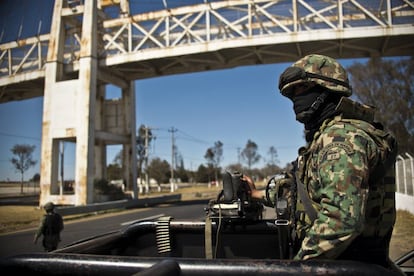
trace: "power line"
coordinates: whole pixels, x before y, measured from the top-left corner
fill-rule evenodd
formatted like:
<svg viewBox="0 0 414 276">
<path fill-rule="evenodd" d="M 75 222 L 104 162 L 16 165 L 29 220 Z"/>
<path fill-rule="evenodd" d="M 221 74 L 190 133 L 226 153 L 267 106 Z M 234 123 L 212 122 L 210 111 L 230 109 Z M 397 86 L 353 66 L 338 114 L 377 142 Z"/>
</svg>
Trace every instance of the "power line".
<svg viewBox="0 0 414 276">
<path fill-rule="evenodd" d="M 156 138 L 161 140 L 168 139 L 172 139 L 171 152 L 171 165 L 173 170 L 175 166 L 174 163 L 176 162 L 175 157 L 177 150 L 176 144 L 178 140 L 182 140 L 189 141 L 204 145 L 211 145 L 215 142 L 209 142 L 191 135 L 186 132 L 174 127 L 168 128 L 164 127 L 162 128 L 157 128 L 157 130 L 166 131 L 172 133 L 171 137 L 161 136 Z M 236 157 L 236 162 L 241 163 L 241 151 L 244 147 L 244 145 L 235 144 L 231 143 L 227 143 L 223 142 L 223 147 L 228 150 L 235 151 Z M 283 146 L 279 146 L 271 145 L 276 148 L 278 152 L 294 148 L 298 148 L 298 146 L 288 145 Z M 204 159 L 202 158 L 196 157 L 191 157 L 187 156 L 183 156 L 185 160 L 195 160 L 199 161 Z M 159 153 L 156 155 L 165 157 L 169 156 L 167 153 Z M 266 146 L 261 145 L 261 148 L 265 149 L 271 146 L 265 145 Z M 180 135 L 174 135 L 177 131 Z M 172 171 L 171 175 L 173 176 L 174 172 Z M 233 152 L 229 155 L 233 156 Z"/>
<path fill-rule="evenodd" d="M 23 138 L 27 139 L 31 139 L 39 141 L 41 141 L 41 139 L 39 138 L 32 137 L 20 135 L 11 134 L 0 132 L 0 135 L 5 136 L 12 137 Z"/>
<path fill-rule="evenodd" d="M 200 139 L 188 134 L 181 130 L 179 130 L 180 132 L 181 133 L 186 136 L 192 139 L 197 142 L 205 144 L 210 144 L 212 143 L 201 139 Z"/>
</svg>

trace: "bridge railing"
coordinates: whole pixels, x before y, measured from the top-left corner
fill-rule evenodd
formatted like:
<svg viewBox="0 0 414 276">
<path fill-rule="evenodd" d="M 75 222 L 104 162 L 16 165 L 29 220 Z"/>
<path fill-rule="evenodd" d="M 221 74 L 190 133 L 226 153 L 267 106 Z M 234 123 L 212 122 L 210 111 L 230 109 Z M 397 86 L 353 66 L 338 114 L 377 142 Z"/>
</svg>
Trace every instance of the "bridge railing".
<svg viewBox="0 0 414 276">
<path fill-rule="evenodd" d="M 49 40 L 49 34 L 33 37 L 0 45 L 0 77 L 7 76 L 12 76 L 22 72 L 26 72 L 36 70 L 42 70 L 46 62 L 46 58 Z"/>
<path fill-rule="evenodd" d="M 281 1 L 259 0 L 255 1 L 226 1 L 209 3 L 143 14 L 139 14 L 129 17 L 103 21 L 103 27 L 107 31 L 103 37 L 105 54 L 107 56 L 143 51 L 149 48 L 160 48 L 177 47 L 183 45 L 200 44 L 216 41 L 234 40 L 247 38 L 271 36 L 316 30 L 320 31 L 325 30 L 342 31 L 352 29 L 364 30 L 364 34 L 368 36 L 367 27 L 386 28 L 414 23 L 414 4 L 408 1 L 388 1 L 386 5 L 381 1 L 338 1 L 333 3 L 326 1 L 305 1 L 301 0 Z"/>
<path fill-rule="evenodd" d="M 207 3 L 126 16 L 122 15 L 115 16 L 111 15 L 99 22 L 99 58 L 115 57 L 139 52 L 150 57 L 157 57 L 156 53 L 149 51 L 156 49 L 174 49 L 174 54 L 179 55 L 181 46 L 196 46 L 207 47 L 213 50 L 220 47 L 221 42 L 235 41 L 233 47 L 242 46 L 248 40 L 252 38 L 281 37 L 285 36 L 285 42 L 293 39 L 291 35 L 307 32 L 311 35 L 316 35 L 331 31 L 345 33 L 351 30 L 359 31 L 359 35 L 368 36 L 373 29 L 381 29 L 384 34 L 397 27 L 407 28 L 404 30 L 413 33 L 414 13 L 414 2 L 407 0 L 373 1 L 367 0 L 314 1 L 295 0 L 285 1 L 263 0 L 232 0 Z M 49 37 L 49 34 L 0 45 L 0 78 L 36 70 L 42 70 L 45 64 Z M 78 26 L 66 34 L 64 64 L 76 63 L 79 57 L 80 41 L 81 36 L 79 32 L 82 28 Z M 69 13 L 73 7 L 67 8 Z M 198 47 L 195 51 L 201 51 Z"/>
</svg>

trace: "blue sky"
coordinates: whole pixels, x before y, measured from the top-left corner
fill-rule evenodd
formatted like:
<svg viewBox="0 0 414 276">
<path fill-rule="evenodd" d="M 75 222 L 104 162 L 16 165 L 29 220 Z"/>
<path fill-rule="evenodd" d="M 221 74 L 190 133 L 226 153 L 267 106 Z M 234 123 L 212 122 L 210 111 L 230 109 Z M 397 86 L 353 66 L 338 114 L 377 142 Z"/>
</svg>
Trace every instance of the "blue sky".
<svg viewBox="0 0 414 276">
<path fill-rule="evenodd" d="M 136 105 L 137 129 L 142 124 L 154 128 L 153 133 L 156 137 L 151 148 L 150 157 L 159 157 L 171 162 L 171 128 L 176 128 L 175 137 L 176 145 L 184 160 L 184 166 L 195 171 L 200 164 L 205 164 L 204 154 L 208 148 L 213 146 L 216 141 L 221 141 L 224 148 L 222 166 L 238 162 L 238 151 L 243 149 L 249 139 L 257 143 L 259 153 L 264 158 L 253 167 L 262 167 L 269 158 L 268 151 L 271 146 L 277 149 L 279 163 L 282 167 L 295 158 L 297 149 L 304 144 L 302 125 L 295 121 L 291 102 L 280 95 L 277 86 L 279 75 L 289 64 L 258 65 L 215 71 L 168 76 L 136 81 Z M 10 161 L 13 156 L 10 150 L 16 144 L 27 144 L 36 146 L 33 158 L 39 162 L 25 174 L 25 179 L 29 179 L 36 173 L 40 173 L 40 153 L 43 97 L 27 100 L 0 104 L 0 180 L 20 180 L 20 176 L 14 169 Z M 1 43 L 37 33 L 47 33 L 50 27 L 51 1 L 34 2 L 25 0 L 3 0 L 0 4 L 0 21 Z M 146 9 L 161 8 L 163 1 L 142 0 L 130 2 L 144 4 L 139 6 Z M 108 162 L 112 162 L 115 155 L 121 148 L 112 146 L 107 148 Z M 64 161 L 69 171 L 73 171 L 74 163 Z M 351 64 L 352 60 L 341 60 L 344 66 Z M 168 0 L 169 5 L 174 4 L 174 0 Z"/>
<path fill-rule="evenodd" d="M 160 77 L 136 81 L 136 108 L 137 130 L 141 124 L 151 127 L 156 138 L 152 144 L 149 158 L 158 157 L 171 162 L 171 128 L 176 128 L 175 137 L 176 145 L 184 160 L 185 169 L 196 170 L 200 164 L 205 164 L 204 154 L 208 148 L 213 146 L 216 141 L 223 142 L 223 155 L 222 166 L 238 162 L 238 150 L 242 150 L 249 139 L 256 143 L 262 159 L 253 167 L 262 167 L 269 159 L 268 149 L 272 146 L 277 149 L 279 163 L 282 167 L 296 158 L 297 149 L 304 144 L 302 124 L 296 121 L 291 102 L 280 94 L 277 87 L 279 76 L 290 63 L 248 66 L 231 69 Z M 15 144 L 28 144 L 36 146 L 33 158 L 39 162 L 24 175 L 26 180 L 40 171 L 40 153 L 43 97 L 33 99 L 0 104 L 0 180 L 20 180 L 20 175 L 16 173 L 10 161 L 13 156 L 10 150 Z M 119 146 L 107 147 L 108 162 L 112 162 L 116 153 L 120 150 Z M 109 95 L 115 96 L 119 94 L 117 89 L 108 86 Z M 65 161 L 68 172 L 73 171 L 74 163 Z M 355 60 L 339 60 L 345 66 L 349 66 Z"/>
<path fill-rule="evenodd" d="M 186 74 L 136 81 L 136 106 L 137 128 L 142 124 L 154 128 L 153 133 L 156 137 L 151 148 L 150 157 L 159 157 L 171 162 L 171 134 L 168 130 L 175 127 L 175 140 L 179 153 L 183 156 L 185 168 L 195 170 L 201 164 L 205 164 L 204 154 L 208 148 L 213 146 L 215 141 L 222 141 L 224 148 L 222 166 L 238 162 L 238 150 L 243 149 L 249 139 L 255 142 L 263 159 L 255 166 L 260 167 L 269 157 L 268 153 L 269 147 L 274 146 L 278 152 L 278 158 L 282 166 L 296 157 L 296 149 L 303 144 L 302 125 L 295 121 L 291 102 L 280 95 L 277 87 L 278 77 L 288 64 L 253 66 L 207 72 Z M 10 150 L 15 144 L 26 144 L 35 145 L 34 159 L 39 161 L 37 165 L 24 174 L 26 179 L 39 172 L 43 98 L 0 104 L 0 180 L 20 180 L 20 175 L 14 171 L 10 160 L 13 156 Z M 120 147 L 108 147 L 108 161 L 112 162 L 115 154 L 119 151 Z"/>
</svg>

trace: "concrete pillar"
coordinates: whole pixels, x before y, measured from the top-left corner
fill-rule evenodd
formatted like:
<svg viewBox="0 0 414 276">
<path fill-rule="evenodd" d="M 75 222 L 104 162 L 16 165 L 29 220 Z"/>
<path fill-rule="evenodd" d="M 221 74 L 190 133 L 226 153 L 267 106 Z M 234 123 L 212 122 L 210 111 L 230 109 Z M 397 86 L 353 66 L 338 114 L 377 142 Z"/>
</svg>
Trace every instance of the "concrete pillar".
<svg viewBox="0 0 414 276">
<path fill-rule="evenodd" d="M 76 199 L 75 205 L 82 205 L 93 202 L 93 182 L 95 174 L 94 170 L 95 136 L 95 114 L 97 81 L 97 1 L 91 0 L 84 1 L 84 8 L 81 43 L 80 49 L 79 70 L 79 91 L 77 98 L 79 104 L 77 116 L 76 162 L 76 167 L 75 178 L 77 182 Z"/>
<path fill-rule="evenodd" d="M 61 77 L 63 56 L 64 37 L 65 35 L 62 21 L 60 20 L 60 16 L 62 8 L 62 1 L 55 1 L 52 24 L 51 25 L 51 37 L 49 43 L 46 68 L 45 69 L 45 85 L 43 109 L 42 128 L 41 164 L 40 195 L 39 203 L 42 207 L 49 199 L 51 192 L 52 178 L 53 180 L 52 172 L 54 171 L 52 167 L 53 143 L 51 124 L 52 116 L 51 111 L 53 94 L 54 90 L 54 85 L 57 79 Z"/>
<path fill-rule="evenodd" d="M 95 162 L 94 160 L 95 168 L 95 178 L 99 179 L 100 178 L 106 178 L 107 174 L 106 173 L 106 163 L 107 159 L 106 152 L 106 146 L 105 141 L 99 140 L 95 142 Z M 95 131 L 104 131 L 105 128 L 104 123 L 104 118 L 103 114 L 105 113 L 104 105 L 105 105 L 105 85 L 98 85 L 95 113 Z"/>
<path fill-rule="evenodd" d="M 97 5 L 95 0 L 85 0 L 84 5 L 80 51 L 78 79 L 68 79 L 63 74 L 63 57 L 65 41 L 65 33 L 63 13 L 64 8 L 63 1 L 56 1 L 54 11 L 51 29 L 51 37 L 48 52 L 48 62 L 46 66 L 42 137 L 41 170 L 41 188 L 40 205 L 44 205 L 48 201 L 52 201 L 58 204 L 67 204 L 84 205 L 93 201 L 93 186 L 94 172 L 95 115 L 97 80 Z M 60 195 L 58 187 L 59 141 L 66 139 L 76 142 L 75 195 Z"/>
<path fill-rule="evenodd" d="M 48 61 L 46 69 L 42 134 L 41 165 L 41 187 L 40 206 L 49 201 L 59 204 L 72 205 L 84 205 L 93 203 L 94 197 L 94 179 L 106 178 L 106 146 L 110 144 L 123 144 L 123 174 L 129 190 L 133 190 L 135 199 L 137 198 L 136 175 L 136 151 L 135 144 L 136 137 L 135 98 L 134 81 L 126 80 L 119 76 L 114 76 L 108 68 L 99 72 L 97 51 L 98 47 L 98 26 L 97 21 L 98 9 L 96 0 L 84 0 L 83 9 L 74 9 L 64 6 L 66 2 L 56 0 L 51 29 L 51 35 L 48 53 Z M 77 75 L 65 75 L 63 70 L 65 41 L 67 37 L 65 23 L 73 24 L 72 16 L 82 16 L 81 31 L 78 35 L 81 39 L 79 52 L 73 53 L 78 56 L 79 71 Z M 59 144 L 63 141 L 69 141 L 75 145 L 74 193 L 70 194 L 61 193 L 59 178 Z M 111 113 L 111 110 L 106 110 L 105 87 L 109 83 L 114 83 L 122 87 L 122 97 L 119 104 L 115 101 L 116 112 Z M 110 117 L 119 124 L 107 124 Z M 81 15 L 77 14 L 78 10 L 84 11 Z"/>
<path fill-rule="evenodd" d="M 136 147 L 136 123 L 135 100 L 135 90 L 134 81 L 130 81 L 128 88 L 122 90 L 123 105 L 123 109 L 126 111 L 125 115 L 126 125 L 125 123 L 126 128 L 125 131 L 129 134 L 130 138 L 130 144 L 124 145 L 124 155 L 125 159 L 124 166 L 124 174 L 127 181 L 127 186 L 129 190 L 133 191 L 133 198 L 138 198 L 137 183 L 137 170 Z"/>
</svg>

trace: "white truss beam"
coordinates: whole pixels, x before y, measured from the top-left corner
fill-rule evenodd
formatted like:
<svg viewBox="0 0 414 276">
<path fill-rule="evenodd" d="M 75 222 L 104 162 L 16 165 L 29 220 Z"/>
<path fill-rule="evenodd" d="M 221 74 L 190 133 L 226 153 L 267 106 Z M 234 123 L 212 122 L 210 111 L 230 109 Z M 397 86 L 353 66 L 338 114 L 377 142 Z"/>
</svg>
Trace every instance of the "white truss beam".
<svg viewBox="0 0 414 276">
<path fill-rule="evenodd" d="M 99 10 L 98 51 L 99 65 L 131 80 L 188 71 L 196 71 L 204 67 L 208 70 L 258 63 L 282 62 L 294 59 L 313 49 L 306 44 L 312 42 L 321 49 L 338 49 L 325 52 L 336 57 L 351 57 L 390 56 L 400 54 L 411 54 L 414 50 L 410 41 L 414 41 L 414 1 L 402 0 L 373 1 L 369 0 L 337 0 L 333 1 L 317 0 L 313 1 L 295 0 L 288 1 L 268 0 L 238 0 L 222 1 L 185 6 L 139 14 L 135 14 L 129 9 L 129 0 L 115 1 L 100 0 L 98 7 L 102 8 L 111 5 L 119 5 L 119 16 L 106 14 L 104 9 Z M 0 86 L 15 86 L 10 88 L 15 90 L 22 79 L 15 76 L 39 70 L 44 71 L 49 34 L 37 37 L 33 37 L 0 45 Z M 62 13 L 68 19 L 64 22 L 67 36 L 64 41 L 63 58 L 64 70 L 69 76 L 79 68 L 81 23 L 75 17 L 84 12 L 84 6 L 80 5 L 75 9 L 63 8 Z M 14 97 L 1 97 L 0 102 Z M 237 61 L 237 64 L 229 64 L 228 61 Z M 252 55 L 246 55 L 246 51 L 250 51 Z M 258 51 L 263 47 L 266 51 Z"/>
</svg>

